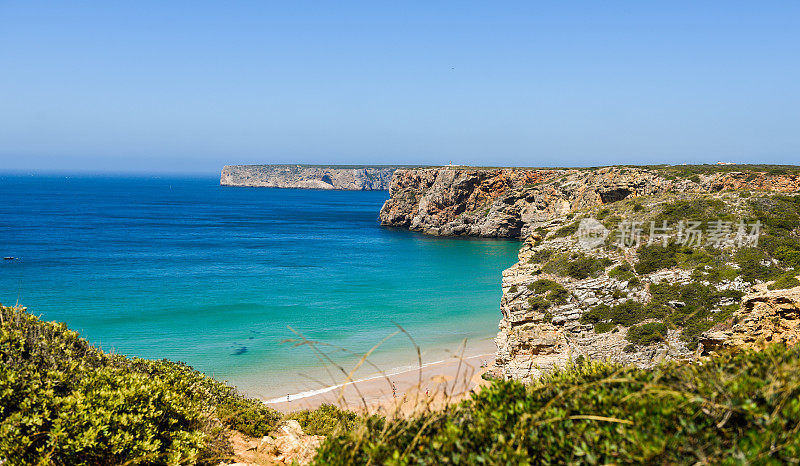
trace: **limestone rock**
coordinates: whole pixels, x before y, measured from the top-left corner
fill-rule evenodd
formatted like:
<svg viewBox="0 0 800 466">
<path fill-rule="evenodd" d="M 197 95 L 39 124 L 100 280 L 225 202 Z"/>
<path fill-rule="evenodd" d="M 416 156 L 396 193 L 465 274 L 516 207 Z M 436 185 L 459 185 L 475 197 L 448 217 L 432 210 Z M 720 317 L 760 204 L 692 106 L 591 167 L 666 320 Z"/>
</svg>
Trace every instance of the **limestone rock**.
<svg viewBox="0 0 800 466">
<path fill-rule="evenodd" d="M 378 166 L 365 166 L 361 167 L 343 166 L 283 165 L 229 165 L 224 167 L 221 173 L 220 184 L 224 186 L 257 187 L 351 190 L 387 190 L 396 167 Z"/>
<path fill-rule="evenodd" d="M 767 344 L 777 342 L 792 346 L 800 343 L 800 287 L 782 290 L 762 291 L 748 295 L 743 299 L 742 308 L 733 315 L 728 321 L 702 334 L 700 338 L 700 354 L 706 354 L 727 347 L 759 348 Z"/>
<path fill-rule="evenodd" d="M 466 167 L 441 167 L 437 168 L 401 168 L 396 170 L 389 186 L 390 198 L 381 209 L 380 218 L 383 225 L 403 227 L 437 236 L 527 237 L 533 233 L 536 227 L 572 212 L 633 197 L 672 192 L 712 193 L 728 189 L 748 189 L 785 192 L 797 191 L 800 187 L 800 178 L 796 175 L 777 175 L 761 172 L 724 172 L 701 176 L 699 181 L 668 179 L 657 171 L 630 167 L 607 167 L 590 170 L 564 169 L 485 169 Z"/>
</svg>

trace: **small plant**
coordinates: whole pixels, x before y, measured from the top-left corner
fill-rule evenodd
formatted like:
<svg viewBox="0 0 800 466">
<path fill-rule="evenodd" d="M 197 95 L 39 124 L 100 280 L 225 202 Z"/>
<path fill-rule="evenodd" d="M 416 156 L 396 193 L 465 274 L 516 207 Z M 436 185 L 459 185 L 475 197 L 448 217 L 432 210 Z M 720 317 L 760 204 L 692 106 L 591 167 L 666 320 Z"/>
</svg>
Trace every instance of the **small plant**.
<svg viewBox="0 0 800 466">
<path fill-rule="evenodd" d="M 629 328 L 626 337 L 627 340 L 634 344 L 645 346 L 664 341 L 667 335 L 668 329 L 666 324 L 659 322 L 655 322 L 639 325 L 635 325 Z"/>
<path fill-rule="evenodd" d="M 352 411 L 343 410 L 331 404 L 322 404 L 319 408 L 312 410 L 303 410 L 290 413 L 286 418 L 297 420 L 302 428 L 304 433 L 311 435 L 322 435 L 326 436 L 344 432 L 354 427 L 359 419 L 357 414 Z"/>
<path fill-rule="evenodd" d="M 548 301 L 558 305 L 566 304 L 570 294 L 568 290 L 558 283 L 554 281 L 546 279 L 540 279 L 526 286 L 529 290 L 537 294 L 545 294 Z"/>
<path fill-rule="evenodd" d="M 797 273 L 795 270 L 790 272 L 782 275 L 778 278 L 772 283 L 768 285 L 768 289 L 772 290 L 792 288 L 800 285 L 800 281 L 796 278 Z"/>
<path fill-rule="evenodd" d="M 575 234 L 577 232 L 580 224 L 576 221 L 571 223 L 556 230 L 553 236 L 554 238 L 570 236 Z"/>
<path fill-rule="evenodd" d="M 595 324 L 594 329 L 595 333 L 600 334 L 609 332 L 616 328 L 616 325 L 612 323 L 602 322 Z"/>
<path fill-rule="evenodd" d="M 636 348 L 634 344 L 629 344 L 624 347 L 623 352 L 627 353 L 631 353 L 636 352 Z"/>
<path fill-rule="evenodd" d="M 540 249 L 534 251 L 528 262 L 532 264 L 543 264 L 547 262 L 553 255 L 554 251 L 550 249 Z"/>
<path fill-rule="evenodd" d="M 614 262 L 605 257 L 599 258 L 592 256 L 588 256 L 582 253 L 573 253 L 571 254 L 561 254 L 553 257 L 542 268 L 543 272 L 551 273 L 555 275 L 568 276 L 577 279 L 583 279 L 597 275 Z"/>
<path fill-rule="evenodd" d="M 528 303 L 531 310 L 538 312 L 542 312 L 550 307 L 551 303 L 544 298 L 540 296 L 532 296 L 528 298 Z"/>
</svg>

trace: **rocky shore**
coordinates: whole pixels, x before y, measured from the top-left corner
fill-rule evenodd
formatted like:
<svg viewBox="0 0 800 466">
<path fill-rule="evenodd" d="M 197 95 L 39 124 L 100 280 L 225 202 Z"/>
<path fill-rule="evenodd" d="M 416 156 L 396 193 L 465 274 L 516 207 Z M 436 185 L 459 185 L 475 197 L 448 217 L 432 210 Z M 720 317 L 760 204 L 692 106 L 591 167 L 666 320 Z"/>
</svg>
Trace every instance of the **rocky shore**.
<svg viewBox="0 0 800 466">
<path fill-rule="evenodd" d="M 220 180 L 221 186 L 291 188 L 312 189 L 347 190 L 386 190 L 394 172 L 398 167 L 384 166 L 328 166 L 306 165 L 227 165 L 222 170 Z"/>
</svg>

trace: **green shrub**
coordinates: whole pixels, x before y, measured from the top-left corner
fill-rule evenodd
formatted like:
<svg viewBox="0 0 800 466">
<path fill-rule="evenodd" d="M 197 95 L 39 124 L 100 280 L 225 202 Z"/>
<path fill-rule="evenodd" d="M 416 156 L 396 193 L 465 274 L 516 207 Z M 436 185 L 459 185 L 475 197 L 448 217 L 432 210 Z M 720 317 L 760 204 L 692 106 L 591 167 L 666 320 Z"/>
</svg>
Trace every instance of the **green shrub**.
<svg viewBox="0 0 800 466">
<path fill-rule="evenodd" d="M 598 258 L 580 253 L 573 253 L 571 254 L 560 254 L 553 257 L 542 267 L 543 271 L 554 275 L 567 276 L 577 279 L 583 279 L 597 275 L 614 262 L 609 259 L 604 257 Z"/>
<path fill-rule="evenodd" d="M 554 232 L 553 238 L 564 237 L 574 235 L 578 230 L 580 222 L 576 221 L 571 223 L 560 228 Z"/>
<path fill-rule="evenodd" d="M 792 271 L 788 273 L 783 275 L 778 278 L 772 283 L 768 285 L 768 289 L 772 290 L 779 289 L 783 289 L 792 288 L 800 285 L 800 281 L 796 278 L 797 273 L 796 271 Z"/>
<path fill-rule="evenodd" d="M 232 388 L 210 378 L 184 364 L 108 355 L 90 345 L 63 324 L 45 322 L 19 309 L 0 306 L 0 449 L 0 458 L 16 459 L 14 464 L 118 464 L 130 462 L 145 462 L 149 464 L 208 463 L 216 464 L 229 457 L 232 450 L 223 428 L 225 424 L 251 435 L 260 435 L 273 429 L 281 415 L 258 401 L 242 397 Z"/>
<path fill-rule="evenodd" d="M 539 279 L 534 282 L 526 286 L 531 291 L 538 294 L 546 294 L 546 300 L 558 305 L 566 304 L 570 294 L 562 285 L 554 281 L 546 279 Z"/>
<path fill-rule="evenodd" d="M 616 328 L 616 325 L 612 323 L 600 322 L 595 325 L 594 328 L 595 333 L 599 334 L 606 333 Z"/>
<path fill-rule="evenodd" d="M 623 352 L 627 353 L 631 353 L 636 352 L 636 348 L 634 344 L 630 344 L 630 343 L 623 348 Z"/>
<path fill-rule="evenodd" d="M 608 277 L 616 279 L 620 281 L 629 281 L 636 277 L 634 273 L 633 268 L 628 262 L 624 262 L 617 266 L 613 268 L 608 272 Z"/>
<path fill-rule="evenodd" d="M 518 289 L 517 285 L 513 285 L 509 288 L 508 293 L 517 293 L 518 291 Z"/>
<path fill-rule="evenodd" d="M 538 312 L 542 312 L 549 308 L 551 304 L 544 298 L 540 296 L 532 296 L 528 298 L 528 303 L 532 311 Z"/>
<path fill-rule="evenodd" d="M 740 274 L 743 280 L 753 283 L 758 280 L 763 281 L 770 280 L 780 272 L 772 266 L 767 264 L 771 264 L 770 256 L 764 250 L 757 248 L 741 248 L 734 254 L 734 259 L 739 266 Z"/>
<path fill-rule="evenodd" d="M 760 353 L 750 351 L 716 357 L 701 364 L 667 364 L 650 371 L 589 361 L 545 376 L 528 387 L 517 381 L 496 381 L 466 401 L 443 411 L 429 411 L 413 416 L 387 420 L 365 419 L 360 428 L 327 438 L 316 457 L 316 464 L 693 464 L 722 464 L 733 463 L 780 464 L 793 462 L 800 454 L 800 350 L 774 346 Z"/>
<path fill-rule="evenodd" d="M 567 303 L 570 296 L 570 293 L 564 287 L 560 287 L 551 291 L 546 296 L 549 301 L 557 305 L 562 305 Z"/>
<path fill-rule="evenodd" d="M 343 410 L 331 404 L 323 404 L 319 408 L 312 410 L 303 410 L 290 413 L 286 418 L 297 420 L 304 432 L 309 435 L 322 435 L 326 436 L 344 432 L 354 427 L 359 419 L 358 415 L 352 411 Z"/>
<path fill-rule="evenodd" d="M 581 323 L 591 323 L 596 325 L 600 323 L 609 323 L 617 325 L 628 326 L 635 324 L 648 319 L 659 319 L 664 317 L 669 313 L 669 309 L 665 306 L 654 303 L 644 304 L 634 300 L 629 300 L 625 302 L 614 306 L 609 306 L 605 304 L 601 304 L 595 307 L 581 316 Z"/>
<path fill-rule="evenodd" d="M 629 328 L 625 339 L 636 345 L 641 345 L 645 346 L 665 340 L 668 330 L 668 328 L 666 324 L 659 322 L 655 322 L 639 325 L 635 325 Z"/>
<path fill-rule="evenodd" d="M 551 258 L 554 253 L 554 251 L 550 249 L 538 249 L 540 250 L 535 250 L 529 259 L 527 263 L 536 264 L 543 264 L 547 262 Z"/>
<path fill-rule="evenodd" d="M 677 246 L 673 243 L 665 247 L 659 244 L 645 245 L 640 246 L 637 250 L 637 255 L 639 260 L 635 267 L 637 273 L 644 275 L 663 269 L 675 267 L 678 265 L 676 255 Z"/>
</svg>

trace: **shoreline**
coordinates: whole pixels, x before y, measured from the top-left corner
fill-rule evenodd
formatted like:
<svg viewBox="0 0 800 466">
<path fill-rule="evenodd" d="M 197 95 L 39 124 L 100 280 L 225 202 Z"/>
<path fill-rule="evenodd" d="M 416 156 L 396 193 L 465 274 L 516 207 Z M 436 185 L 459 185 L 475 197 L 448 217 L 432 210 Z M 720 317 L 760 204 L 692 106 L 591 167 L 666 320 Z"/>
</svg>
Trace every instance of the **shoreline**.
<svg viewBox="0 0 800 466">
<path fill-rule="evenodd" d="M 414 400 L 408 407 L 415 406 L 423 399 L 438 402 L 464 396 L 485 382 L 479 377 L 487 368 L 494 365 L 496 348 L 493 339 L 488 339 L 468 344 L 461 356 L 453 355 L 448 358 L 425 362 L 423 358 L 422 364 L 400 366 L 351 381 L 346 381 L 337 384 L 264 400 L 264 404 L 281 412 L 288 412 L 306 409 L 315 409 L 323 404 L 333 404 L 343 409 L 372 411 L 391 408 L 405 408 L 406 402 Z"/>
</svg>

